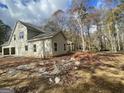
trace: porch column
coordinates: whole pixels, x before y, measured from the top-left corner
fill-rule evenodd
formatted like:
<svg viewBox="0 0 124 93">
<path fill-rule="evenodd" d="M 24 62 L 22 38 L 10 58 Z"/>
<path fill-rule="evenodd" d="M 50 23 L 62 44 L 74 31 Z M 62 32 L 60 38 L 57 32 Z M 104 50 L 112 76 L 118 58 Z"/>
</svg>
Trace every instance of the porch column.
<svg viewBox="0 0 124 93">
<path fill-rule="evenodd" d="M 4 48 L 2 46 L 2 57 L 4 54 Z"/>
<path fill-rule="evenodd" d="M 9 49 L 9 55 L 11 55 L 11 46 Z"/>
<path fill-rule="evenodd" d="M 45 49 L 45 41 L 43 39 L 43 58 L 47 57 L 46 56 Z"/>
</svg>

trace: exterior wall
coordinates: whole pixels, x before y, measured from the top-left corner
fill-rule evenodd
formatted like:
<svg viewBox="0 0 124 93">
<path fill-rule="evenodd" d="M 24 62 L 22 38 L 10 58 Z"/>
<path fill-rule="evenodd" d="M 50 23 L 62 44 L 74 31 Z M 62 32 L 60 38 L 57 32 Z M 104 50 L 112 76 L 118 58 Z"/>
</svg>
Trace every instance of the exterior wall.
<svg viewBox="0 0 124 93">
<path fill-rule="evenodd" d="M 52 42 L 52 46 L 53 56 L 55 56 L 62 55 L 67 53 L 67 48 L 65 51 L 64 48 L 64 43 L 66 46 L 67 42 L 65 38 L 62 33 L 60 33 L 58 34 L 54 37 L 53 36 Z M 57 43 L 57 51 L 54 50 L 54 43 Z"/>
<path fill-rule="evenodd" d="M 29 48 L 28 53 L 24 53 L 27 54 L 24 56 L 32 57 L 30 56 L 34 57 L 43 58 L 47 57 L 45 58 L 52 56 L 52 46 L 51 48 L 52 44 L 52 40 L 50 39 L 45 39 L 47 40 L 43 40 L 31 42 L 27 45 L 29 45 Z M 34 45 L 36 45 L 36 52 L 34 52 L 33 44 Z"/>
<path fill-rule="evenodd" d="M 45 58 L 50 57 L 53 55 L 52 48 L 52 39 L 45 39 L 47 40 L 43 40 L 44 44 L 44 48 L 43 46 L 44 52 L 43 50 L 44 57 L 47 57 Z"/>
<path fill-rule="evenodd" d="M 25 51 L 25 56 L 29 57 L 33 57 L 42 58 L 43 54 L 42 56 L 43 52 L 43 47 L 42 49 L 43 45 L 43 42 L 41 41 L 37 41 L 29 43 L 28 44 L 28 51 Z M 34 52 L 34 47 L 32 46 L 36 45 L 36 52 Z"/>
<path fill-rule="evenodd" d="M 14 56 L 19 56 L 22 57 L 20 56 L 29 57 L 44 58 L 51 57 L 52 55 L 52 46 L 51 48 L 52 44 L 52 40 L 50 39 L 45 39 L 47 40 L 43 40 L 32 42 L 27 43 L 23 44 L 23 42 L 20 47 L 16 49 L 18 51 L 18 55 L 17 54 Z M 10 45 L 8 46 L 2 47 L 5 48 L 9 48 L 10 50 L 10 56 L 11 54 L 11 47 L 14 47 Z M 34 47 L 32 46 L 36 45 L 36 52 L 34 52 Z M 26 46 L 28 46 L 28 50 L 26 52 L 25 47 Z"/>
<path fill-rule="evenodd" d="M 14 55 L 17 56 L 22 56 L 23 54 L 23 46 L 27 44 L 27 28 L 19 22 L 16 24 L 16 26 L 13 33 L 11 34 L 13 35 L 11 39 L 10 37 L 10 44 L 6 46 L 3 46 L 2 49 L 3 51 L 3 48 L 10 48 L 11 51 L 11 47 L 15 47 L 16 54 Z M 24 33 L 24 38 L 22 39 L 19 38 L 19 33 L 22 32 Z M 15 41 L 14 39 L 14 34 L 16 39 Z M 3 54 L 3 53 L 2 52 L 2 54 Z M 11 56 L 11 53 L 10 54 Z"/>
</svg>

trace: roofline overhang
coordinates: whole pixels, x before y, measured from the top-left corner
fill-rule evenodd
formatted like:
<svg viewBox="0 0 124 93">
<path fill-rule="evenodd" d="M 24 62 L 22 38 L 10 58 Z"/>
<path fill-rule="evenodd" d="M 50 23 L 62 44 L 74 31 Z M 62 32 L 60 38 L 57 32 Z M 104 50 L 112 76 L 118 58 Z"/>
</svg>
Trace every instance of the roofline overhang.
<svg viewBox="0 0 124 93">
<path fill-rule="evenodd" d="M 41 38 L 33 39 L 27 41 L 29 42 L 33 42 L 43 40 L 50 39 L 54 37 L 52 35 L 51 37 Z"/>
</svg>

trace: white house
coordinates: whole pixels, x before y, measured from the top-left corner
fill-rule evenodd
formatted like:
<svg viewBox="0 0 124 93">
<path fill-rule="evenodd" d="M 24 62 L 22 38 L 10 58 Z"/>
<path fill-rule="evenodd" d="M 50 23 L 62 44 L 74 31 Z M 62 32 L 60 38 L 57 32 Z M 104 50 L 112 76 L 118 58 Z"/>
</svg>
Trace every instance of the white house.
<svg viewBox="0 0 124 93">
<path fill-rule="evenodd" d="M 62 55 L 67 53 L 66 46 L 67 41 L 62 31 L 43 31 L 37 27 L 28 23 L 23 23 L 25 22 L 18 21 L 15 26 L 11 34 L 9 41 L 2 45 L 2 55 L 5 56 L 7 55 L 16 56 L 35 57 L 42 58 L 48 57 Z"/>
</svg>

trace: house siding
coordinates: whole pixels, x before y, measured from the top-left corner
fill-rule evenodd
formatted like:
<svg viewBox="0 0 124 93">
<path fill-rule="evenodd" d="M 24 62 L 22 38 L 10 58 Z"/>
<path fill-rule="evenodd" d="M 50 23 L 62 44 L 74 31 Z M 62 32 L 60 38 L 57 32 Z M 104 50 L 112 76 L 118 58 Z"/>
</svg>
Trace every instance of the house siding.
<svg viewBox="0 0 124 93">
<path fill-rule="evenodd" d="M 18 22 L 15 28 L 13 33 L 12 34 L 12 35 L 10 39 L 10 44 L 6 46 L 1 47 L 4 48 L 10 48 L 11 51 L 11 47 L 15 47 L 16 53 L 15 55 L 18 56 L 22 56 L 23 54 L 23 47 L 26 43 L 27 45 L 27 29 L 24 25 L 19 22 Z M 22 32 L 24 33 L 24 38 L 22 39 L 19 38 L 19 33 Z M 14 34 L 16 38 L 16 40 L 14 40 Z M 2 50 L 3 50 L 3 49 L 2 48 Z M 2 52 L 2 54 L 3 54 L 3 53 Z M 11 56 L 11 53 L 10 54 Z"/>
<path fill-rule="evenodd" d="M 62 33 L 58 33 L 54 38 L 53 36 L 52 43 L 52 48 L 53 56 L 55 56 L 62 55 L 67 53 L 67 48 L 65 51 L 64 48 L 64 44 L 67 44 L 66 40 Z M 54 43 L 57 43 L 57 51 L 54 50 Z"/>
<path fill-rule="evenodd" d="M 30 56 L 34 57 L 43 58 L 47 57 L 45 58 L 53 56 L 52 55 L 52 49 L 51 44 L 52 46 L 52 40 L 50 39 L 45 39 L 47 40 L 43 40 L 32 42 L 31 42 L 27 45 L 29 45 L 29 52 L 24 54 L 27 54 L 25 55 L 30 57 Z M 33 49 L 34 51 L 33 46 L 33 45 L 36 45 L 36 50 L 38 51 L 34 52 Z"/>
</svg>

